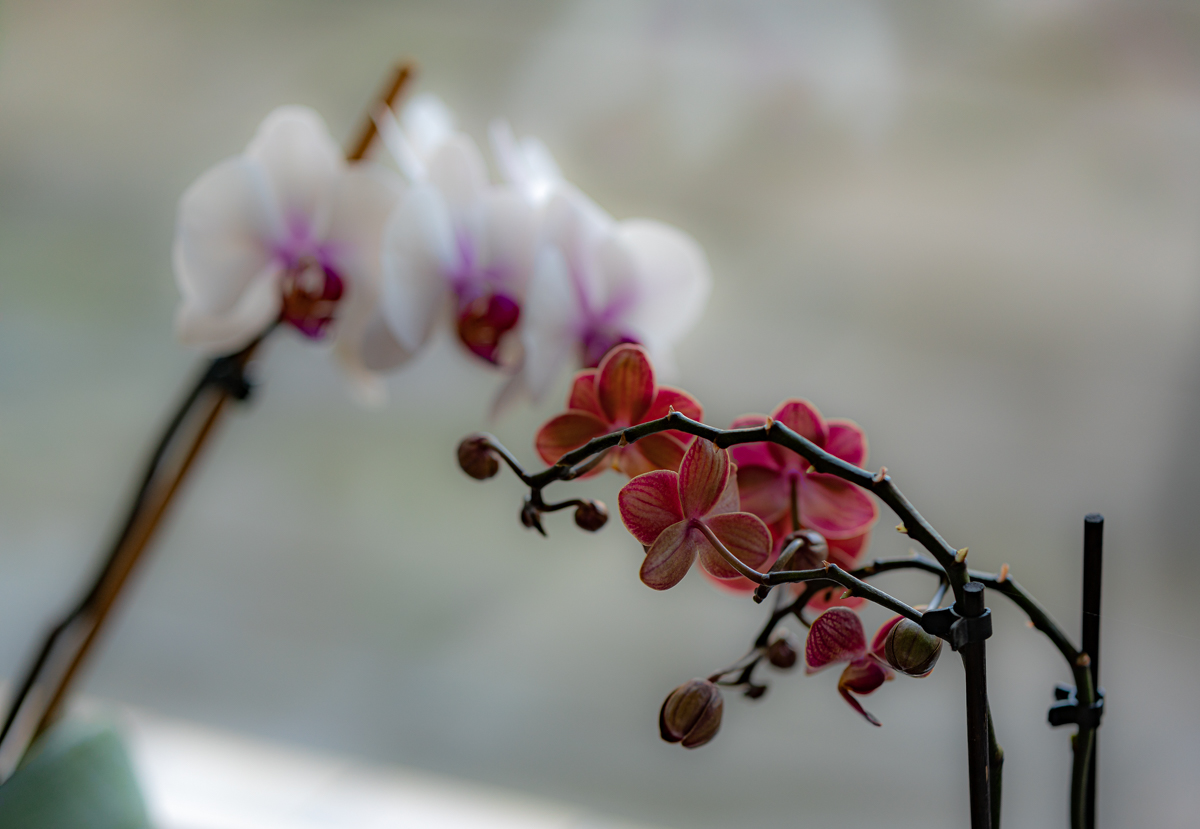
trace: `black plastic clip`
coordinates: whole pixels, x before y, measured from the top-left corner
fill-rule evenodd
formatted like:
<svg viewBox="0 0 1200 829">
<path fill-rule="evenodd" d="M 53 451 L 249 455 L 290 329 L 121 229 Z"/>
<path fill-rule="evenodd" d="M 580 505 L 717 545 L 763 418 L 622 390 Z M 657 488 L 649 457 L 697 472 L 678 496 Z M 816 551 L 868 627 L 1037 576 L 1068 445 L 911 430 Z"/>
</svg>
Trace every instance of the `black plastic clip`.
<svg viewBox="0 0 1200 829">
<path fill-rule="evenodd" d="M 1082 728 L 1095 729 L 1099 727 L 1104 708 L 1104 688 L 1098 688 L 1096 692 L 1097 700 L 1090 707 L 1081 707 L 1078 701 L 1075 687 L 1060 683 L 1055 686 L 1054 694 L 1057 702 L 1049 708 L 1048 723 L 1053 727 L 1075 724 Z"/>
<path fill-rule="evenodd" d="M 950 607 L 922 613 L 921 626 L 925 631 L 947 641 L 950 645 L 952 650 L 957 651 L 969 643 L 983 641 L 992 636 L 992 622 L 990 610 L 985 608 L 982 614 L 976 617 L 964 617 L 958 614 L 954 605 Z"/>
<path fill-rule="evenodd" d="M 223 390 L 231 397 L 240 401 L 246 400 L 250 395 L 253 389 L 253 385 L 246 376 L 244 365 L 240 353 L 216 358 L 211 362 L 204 379 L 207 384 Z"/>
</svg>

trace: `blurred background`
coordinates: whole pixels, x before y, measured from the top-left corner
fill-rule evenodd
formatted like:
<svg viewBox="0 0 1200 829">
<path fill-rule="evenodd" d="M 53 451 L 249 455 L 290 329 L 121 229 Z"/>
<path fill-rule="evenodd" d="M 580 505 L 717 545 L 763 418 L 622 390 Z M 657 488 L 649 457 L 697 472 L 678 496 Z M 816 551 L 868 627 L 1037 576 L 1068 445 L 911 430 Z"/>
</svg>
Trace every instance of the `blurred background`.
<svg viewBox="0 0 1200 829">
<path fill-rule="evenodd" d="M 338 135 L 349 135 L 396 57 L 420 61 L 419 89 L 439 93 L 478 140 L 496 115 L 546 140 L 567 175 L 618 217 L 653 216 L 687 229 L 708 251 L 717 283 L 704 319 L 679 350 L 680 382 L 701 399 L 714 425 L 799 395 L 866 428 L 873 466 L 885 464 L 912 501 L 980 569 L 1006 564 L 1077 637 L 1083 514 L 1107 516 L 1103 673 L 1108 699 L 1099 766 L 1100 825 L 1191 826 L 1200 801 L 1197 521 L 1200 492 L 1200 8 L 1189 2 L 1090 0 L 707 2 L 180 2 L 27 0 L 0 6 L 0 676 L 12 677 L 90 569 L 152 436 L 199 361 L 174 342 L 170 249 L 177 196 L 203 169 L 243 148 L 264 113 L 283 102 L 314 105 Z M 511 476 L 480 485 L 457 470 L 452 451 L 463 434 L 489 427 L 530 463 L 535 426 L 559 408 L 566 387 L 489 425 L 485 413 L 499 382 L 444 339 L 390 382 L 391 404 L 375 412 L 354 405 L 327 352 L 286 334 L 268 348 L 255 401 L 227 420 L 112 627 L 82 689 L 87 695 L 256 738 L 503 787 L 620 820 L 669 827 L 817 825 L 951 828 L 967 822 L 961 663 L 948 657 L 928 681 L 895 681 L 867 701 L 885 727 L 871 729 L 837 697 L 834 675 L 778 674 L 761 702 L 729 697 L 720 738 L 696 753 L 664 745 L 656 733 L 657 708 L 671 687 L 740 656 L 764 611 L 693 576 L 665 595 L 638 582 L 639 548 L 617 523 L 590 536 L 552 515 L 545 541 L 518 525 L 521 488 Z M 1053 682 L 1070 680 L 1056 652 L 998 597 L 988 676 L 1005 765 L 1005 826 L 1066 825 L 1070 731 L 1045 725 Z M 909 549 L 885 513 L 871 552 L 891 556 Z M 928 581 L 895 576 L 879 583 L 915 603 L 928 600 Z M 614 503 L 620 480 L 610 474 L 577 489 Z"/>
</svg>

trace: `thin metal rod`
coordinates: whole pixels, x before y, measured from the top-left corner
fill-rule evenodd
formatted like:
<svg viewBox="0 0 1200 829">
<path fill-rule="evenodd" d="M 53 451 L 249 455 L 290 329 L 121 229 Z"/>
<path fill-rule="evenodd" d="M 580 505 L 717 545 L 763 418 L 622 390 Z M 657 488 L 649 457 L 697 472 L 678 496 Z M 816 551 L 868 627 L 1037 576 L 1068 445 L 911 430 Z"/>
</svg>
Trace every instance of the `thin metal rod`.
<svg viewBox="0 0 1200 829">
<path fill-rule="evenodd" d="M 985 641 L 968 642 L 960 651 L 964 664 L 966 696 L 968 763 L 971 829 L 991 829 L 990 782 L 990 751 L 985 654 Z M 956 612 L 965 619 L 981 616 L 985 610 L 984 585 L 978 582 L 971 582 L 963 586 L 963 598 L 955 604 Z"/>
<path fill-rule="evenodd" d="M 1094 689 L 1099 689 L 1101 583 L 1104 517 L 1094 512 L 1084 518 L 1084 563 L 1082 619 L 1082 649 L 1090 658 L 1090 668 Z M 1088 772 L 1084 820 L 1086 829 L 1095 829 L 1095 799 L 1098 746 L 1098 734 L 1094 734 Z"/>
</svg>

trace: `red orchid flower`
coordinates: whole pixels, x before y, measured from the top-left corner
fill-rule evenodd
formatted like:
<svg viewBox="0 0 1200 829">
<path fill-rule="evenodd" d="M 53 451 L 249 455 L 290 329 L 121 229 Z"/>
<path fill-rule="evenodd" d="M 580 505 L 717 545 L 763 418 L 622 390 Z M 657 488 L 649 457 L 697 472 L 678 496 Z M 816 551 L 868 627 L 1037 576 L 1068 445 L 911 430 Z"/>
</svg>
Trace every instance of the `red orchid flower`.
<svg viewBox="0 0 1200 829">
<path fill-rule="evenodd" d="M 868 533 L 878 517 L 878 509 L 873 500 L 858 487 L 836 476 L 811 471 L 809 462 L 797 454 L 774 443 L 740 444 L 731 449 L 733 459 L 738 465 L 738 484 L 743 507 L 771 525 L 790 522 L 794 510 L 802 527 L 818 531 L 829 541 L 847 540 Z M 826 451 L 856 466 L 864 465 L 867 455 L 867 441 L 860 427 L 849 420 L 825 420 L 814 405 L 804 400 L 790 399 L 782 403 L 771 416 Z M 760 426 L 768 421 L 763 415 L 745 415 L 734 420 L 732 428 Z"/>
<path fill-rule="evenodd" d="M 541 427 L 535 439 L 536 449 L 545 462 L 553 464 L 566 453 L 582 446 L 593 438 L 644 422 L 664 417 L 673 409 L 695 420 L 702 419 L 702 407 L 692 396 L 678 389 L 657 386 L 652 365 L 643 346 L 623 344 L 609 351 L 597 369 L 583 371 L 577 374 L 568 399 L 566 412 L 553 418 Z M 670 430 L 647 436 L 627 446 L 610 449 L 607 454 L 612 467 L 631 477 L 659 469 L 678 470 L 688 444 L 693 440 L 692 436 Z M 587 474 L 597 474 L 605 468 L 601 463 Z"/>
<path fill-rule="evenodd" d="M 860 619 L 854 611 L 844 607 L 833 607 L 827 610 L 814 621 L 809 631 L 805 647 L 806 673 L 811 674 L 834 664 L 849 663 L 839 679 L 838 690 L 845 700 L 872 725 L 881 726 L 880 722 L 860 704 L 852 694 L 865 695 L 872 693 L 886 681 L 894 679 L 894 673 L 883 660 L 883 648 L 888 632 L 902 617 L 897 616 L 884 623 L 876 633 L 868 651 L 864 628 Z"/>
<path fill-rule="evenodd" d="M 740 511 L 734 464 L 730 461 L 728 452 L 705 440 L 694 440 L 683 456 L 679 471 L 657 470 L 637 476 L 622 488 L 618 500 L 621 516 L 627 528 L 648 550 L 640 572 L 642 582 L 655 589 L 664 590 L 676 585 L 698 559 L 703 570 L 719 579 L 739 578 L 739 573 L 716 548 L 717 541 L 743 563 L 752 568 L 760 567 L 770 554 L 771 538 L 767 526 L 754 515 Z"/>
</svg>

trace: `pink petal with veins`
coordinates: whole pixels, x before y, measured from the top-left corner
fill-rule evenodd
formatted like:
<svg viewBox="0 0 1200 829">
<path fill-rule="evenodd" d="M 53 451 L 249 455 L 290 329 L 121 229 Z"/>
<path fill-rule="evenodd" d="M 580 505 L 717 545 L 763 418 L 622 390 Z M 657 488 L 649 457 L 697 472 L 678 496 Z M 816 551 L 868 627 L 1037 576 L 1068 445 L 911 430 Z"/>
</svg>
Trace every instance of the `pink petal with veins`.
<svg viewBox="0 0 1200 829">
<path fill-rule="evenodd" d="M 771 540 L 769 531 L 760 519 L 748 513 L 735 512 L 715 516 L 705 521 L 711 531 L 739 561 L 758 571 L 771 554 Z M 719 579 L 729 579 L 742 578 L 739 572 L 706 540 L 700 551 L 700 564 L 710 574 Z"/>
<path fill-rule="evenodd" d="M 597 390 L 600 406 L 611 424 L 618 427 L 639 423 L 653 401 L 655 392 L 654 371 L 644 350 L 638 346 L 627 345 L 612 350 L 600 363 Z"/>
<path fill-rule="evenodd" d="M 709 512 L 724 493 L 730 477 L 730 463 L 727 452 L 706 440 L 695 440 L 689 447 L 680 465 L 680 499 L 686 518 L 700 518 Z"/>
<path fill-rule="evenodd" d="M 640 571 L 641 580 L 648 586 L 657 590 L 667 590 L 680 582 L 695 561 L 701 545 L 709 546 L 703 536 L 686 521 L 681 521 L 666 528 L 649 549 Z"/>
<path fill-rule="evenodd" d="M 686 452 L 686 446 L 674 436 L 674 431 L 649 435 L 639 440 L 627 448 L 619 450 L 621 456 L 618 462 L 619 469 L 631 478 L 652 470 L 663 469 L 677 472 Z"/>
<path fill-rule="evenodd" d="M 629 531 L 644 546 L 652 545 L 666 529 L 684 518 L 680 503 L 677 473 L 665 470 L 648 472 L 633 479 L 622 488 L 618 496 L 618 505 L 622 520 Z"/>
<path fill-rule="evenodd" d="M 593 369 L 579 372 L 574 379 L 567 403 L 567 408 L 584 411 L 606 420 L 596 390 L 596 379 L 597 371 Z"/>
<path fill-rule="evenodd" d="M 847 666 L 838 682 L 838 690 L 846 701 L 872 725 L 881 726 L 880 722 L 871 714 L 852 696 L 851 692 L 864 695 L 873 692 L 891 677 L 891 673 L 872 660 L 868 659 L 860 659 Z"/>
<path fill-rule="evenodd" d="M 809 631 L 805 647 L 806 673 L 813 673 L 831 664 L 859 659 L 866 653 L 865 633 L 861 621 L 856 613 L 845 608 L 836 607 L 828 610 L 816 619 Z"/>
<path fill-rule="evenodd" d="M 823 448 L 831 454 L 856 466 L 862 467 L 867 461 L 867 441 L 864 431 L 853 421 L 842 419 L 828 420 L 828 440 Z"/>
<path fill-rule="evenodd" d="M 659 387 L 651 407 L 645 414 L 644 420 L 654 420 L 668 415 L 672 408 L 676 411 L 694 420 L 700 421 L 703 417 L 703 410 L 701 404 L 691 395 L 684 391 L 670 387 Z M 692 435 L 680 435 L 684 438 L 691 440 Z"/>
<path fill-rule="evenodd" d="M 791 489 L 788 477 L 773 469 L 756 465 L 746 465 L 739 461 L 737 477 L 742 509 L 758 516 L 768 523 L 773 523 L 789 517 L 790 511 L 789 505 Z"/>
<path fill-rule="evenodd" d="M 817 409 L 808 401 L 796 399 L 789 399 L 780 405 L 773 414 L 773 418 L 820 447 L 824 447 L 828 437 L 827 425 Z"/>
<path fill-rule="evenodd" d="M 540 457 L 548 464 L 554 464 L 566 453 L 582 446 L 592 438 L 608 433 L 607 425 L 596 416 L 580 411 L 569 411 L 551 419 L 539 429 L 535 439 L 535 446 Z"/>
<path fill-rule="evenodd" d="M 848 482 L 829 474 L 813 473 L 805 476 L 800 492 L 800 513 L 804 524 L 830 538 L 855 536 L 867 531 L 878 518 L 878 509 L 875 503 L 863 490 Z"/>
</svg>

